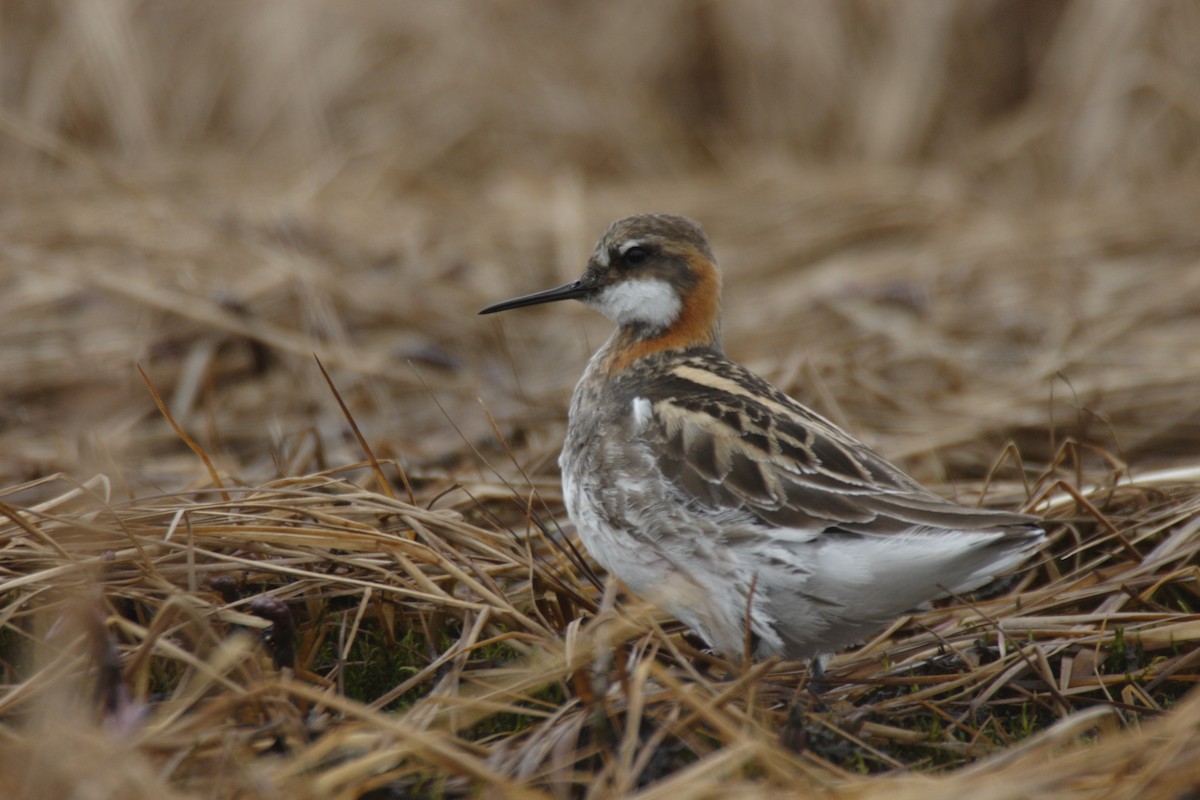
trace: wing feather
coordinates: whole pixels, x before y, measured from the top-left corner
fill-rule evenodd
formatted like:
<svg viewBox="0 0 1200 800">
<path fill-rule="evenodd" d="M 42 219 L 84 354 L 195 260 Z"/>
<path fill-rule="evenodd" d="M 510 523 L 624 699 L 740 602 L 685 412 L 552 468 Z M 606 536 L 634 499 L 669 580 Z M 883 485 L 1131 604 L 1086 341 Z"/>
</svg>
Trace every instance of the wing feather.
<svg viewBox="0 0 1200 800">
<path fill-rule="evenodd" d="M 1006 527 L 1034 525 L 1035 519 L 1026 515 L 960 506 L 925 489 L 873 451 L 738 365 L 722 359 L 721 372 L 699 384 L 690 378 L 699 373 L 696 366 L 675 371 L 676 379 L 641 388 L 653 411 L 639 432 L 658 454 L 658 469 L 689 502 L 712 511 L 741 511 L 766 527 L 835 530 L 850 534 L 892 534 L 923 528 L 965 531 L 995 531 Z"/>
</svg>

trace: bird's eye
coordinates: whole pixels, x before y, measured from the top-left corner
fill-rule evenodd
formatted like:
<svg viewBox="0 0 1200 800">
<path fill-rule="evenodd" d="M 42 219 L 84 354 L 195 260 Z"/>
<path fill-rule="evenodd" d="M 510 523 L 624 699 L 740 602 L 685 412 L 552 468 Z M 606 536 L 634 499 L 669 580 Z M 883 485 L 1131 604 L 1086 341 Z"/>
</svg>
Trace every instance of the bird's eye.
<svg viewBox="0 0 1200 800">
<path fill-rule="evenodd" d="M 645 248 L 639 246 L 635 246 L 628 249 L 624 254 L 624 260 L 630 265 L 635 266 L 645 262 L 649 254 Z"/>
</svg>

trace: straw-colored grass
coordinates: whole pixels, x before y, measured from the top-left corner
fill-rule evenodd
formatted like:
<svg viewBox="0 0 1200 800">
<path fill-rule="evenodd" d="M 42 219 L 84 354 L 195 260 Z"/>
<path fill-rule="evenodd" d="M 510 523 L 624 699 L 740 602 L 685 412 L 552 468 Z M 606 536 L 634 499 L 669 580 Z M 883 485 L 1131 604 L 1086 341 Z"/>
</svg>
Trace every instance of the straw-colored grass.
<svg viewBox="0 0 1200 800">
<path fill-rule="evenodd" d="M 1200 629 L 1200 93 L 1200 6 L 1190 2 L 1041 2 L 353 3 L 0 0 L 0 370 L 0 797 L 554 797 L 1183 798 L 1200 788 Z M 726 350 L 951 497 L 1044 514 L 1052 540 L 1020 573 L 988 592 L 922 608 L 829 663 L 825 692 L 813 695 L 803 663 L 725 664 L 680 627 L 600 575 L 564 517 L 555 461 L 571 386 L 609 325 L 583 308 L 552 307 L 481 320 L 478 307 L 573 278 L 608 220 L 646 209 L 686 213 L 705 223 L 726 273 Z"/>
</svg>

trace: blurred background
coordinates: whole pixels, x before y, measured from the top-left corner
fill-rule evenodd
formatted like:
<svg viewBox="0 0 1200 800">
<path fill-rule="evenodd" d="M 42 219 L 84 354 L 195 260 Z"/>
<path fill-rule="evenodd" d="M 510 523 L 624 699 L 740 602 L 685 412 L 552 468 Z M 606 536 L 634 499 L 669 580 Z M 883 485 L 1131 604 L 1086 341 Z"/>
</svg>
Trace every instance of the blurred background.
<svg viewBox="0 0 1200 800">
<path fill-rule="evenodd" d="M 610 325 L 586 309 L 557 306 L 477 319 L 479 307 L 574 278 L 608 221 L 642 211 L 685 213 L 705 224 L 726 274 L 726 350 L 932 482 L 981 476 L 1008 440 L 1038 469 L 1071 437 L 1136 465 L 1163 464 L 1200 448 L 1200 4 L 1183 0 L 806 0 L 541 2 L 257 0 L 0 0 L 0 477 L 7 486 L 64 471 L 80 481 L 102 472 L 125 495 L 207 481 L 198 461 L 156 408 L 139 364 L 175 420 L 227 474 L 248 483 L 359 460 L 362 454 L 312 356 L 320 357 L 377 455 L 401 458 L 415 474 L 470 475 L 503 434 L 531 473 L 552 476 L 570 389 Z"/>
</svg>

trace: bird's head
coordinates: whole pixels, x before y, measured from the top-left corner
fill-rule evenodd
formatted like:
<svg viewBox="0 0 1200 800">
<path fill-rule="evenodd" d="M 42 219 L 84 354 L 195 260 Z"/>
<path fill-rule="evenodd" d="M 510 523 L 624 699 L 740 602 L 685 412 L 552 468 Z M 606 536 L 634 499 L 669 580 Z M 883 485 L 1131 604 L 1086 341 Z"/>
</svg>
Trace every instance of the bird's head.
<svg viewBox="0 0 1200 800">
<path fill-rule="evenodd" d="M 576 298 L 602 313 L 618 325 L 626 348 L 636 348 L 635 357 L 657 351 L 702 346 L 720 348 L 720 274 L 705 234 L 696 222 L 681 216 L 650 214 L 627 217 L 613 223 L 601 237 L 580 278 L 563 286 L 491 305 L 478 313 L 488 314 L 520 307 Z"/>
</svg>

